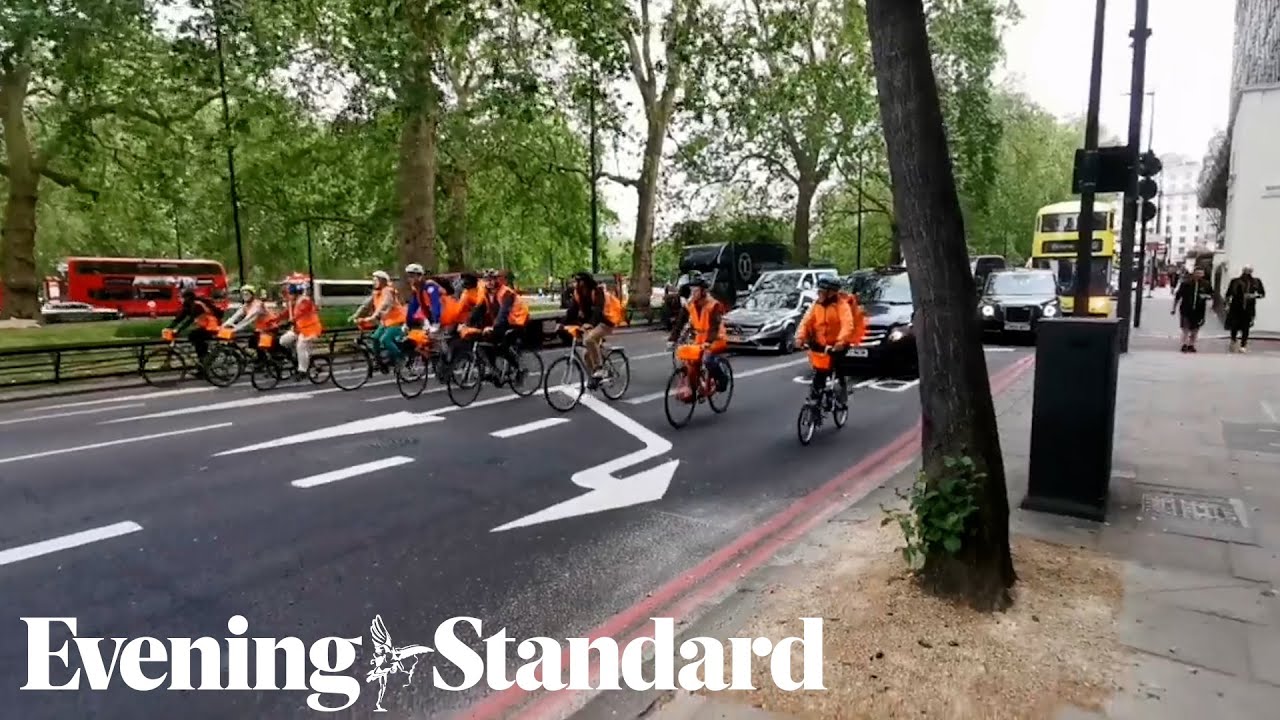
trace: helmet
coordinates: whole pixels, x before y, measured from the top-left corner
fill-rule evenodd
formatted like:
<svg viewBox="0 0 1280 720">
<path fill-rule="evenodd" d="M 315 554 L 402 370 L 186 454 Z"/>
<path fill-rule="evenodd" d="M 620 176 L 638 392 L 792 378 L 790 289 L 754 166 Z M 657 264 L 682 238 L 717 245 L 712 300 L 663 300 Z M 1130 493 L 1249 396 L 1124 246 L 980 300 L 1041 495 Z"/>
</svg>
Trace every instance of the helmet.
<svg viewBox="0 0 1280 720">
<path fill-rule="evenodd" d="M 462 273 L 461 276 L 462 286 L 469 289 L 477 286 L 478 282 L 478 277 L 473 273 Z"/>
<path fill-rule="evenodd" d="M 379 270 L 371 274 L 374 279 L 379 279 L 389 283 L 391 280 L 389 274 L 384 271 Z"/>
<path fill-rule="evenodd" d="M 424 275 L 425 273 L 423 266 L 416 263 L 412 263 L 407 265 L 404 270 L 405 274 L 409 274 Z"/>
<path fill-rule="evenodd" d="M 484 271 L 483 275 L 486 280 L 496 279 L 500 276 L 496 269 L 491 268 Z"/>
<path fill-rule="evenodd" d="M 177 280 L 177 287 L 182 295 L 185 296 L 194 295 L 197 284 L 195 280 L 191 278 L 184 277 Z"/>
<path fill-rule="evenodd" d="M 239 289 L 239 293 L 247 293 L 257 295 L 257 290 L 254 286 L 246 284 L 247 285 L 242 285 Z"/>
<path fill-rule="evenodd" d="M 825 291 L 837 291 L 841 288 L 839 282 L 833 278 L 827 277 L 823 277 L 818 280 L 817 285 L 817 289 Z"/>
<path fill-rule="evenodd" d="M 710 285 L 705 276 L 699 274 L 689 278 L 688 285 L 691 287 L 696 287 L 704 289 L 708 289 Z"/>
</svg>

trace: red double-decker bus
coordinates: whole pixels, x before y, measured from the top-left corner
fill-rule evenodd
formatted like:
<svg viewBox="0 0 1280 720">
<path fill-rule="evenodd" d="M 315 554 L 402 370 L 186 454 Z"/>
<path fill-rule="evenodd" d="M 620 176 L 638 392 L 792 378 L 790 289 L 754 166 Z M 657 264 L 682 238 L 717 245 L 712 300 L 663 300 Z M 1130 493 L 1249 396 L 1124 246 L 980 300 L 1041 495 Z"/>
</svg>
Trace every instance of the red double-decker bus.
<svg viewBox="0 0 1280 720">
<path fill-rule="evenodd" d="M 189 260 L 71 257 L 58 265 L 58 276 L 46 284 L 47 299 L 68 302 L 82 302 L 118 310 L 126 316 L 137 317 L 176 314 L 182 302 L 177 289 L 180 278 L 195 279 L 198 295 L 212 299 L 225 311 L 228 301 L 228 278 L 223 264 L 210 260 Z"/>
</svg>

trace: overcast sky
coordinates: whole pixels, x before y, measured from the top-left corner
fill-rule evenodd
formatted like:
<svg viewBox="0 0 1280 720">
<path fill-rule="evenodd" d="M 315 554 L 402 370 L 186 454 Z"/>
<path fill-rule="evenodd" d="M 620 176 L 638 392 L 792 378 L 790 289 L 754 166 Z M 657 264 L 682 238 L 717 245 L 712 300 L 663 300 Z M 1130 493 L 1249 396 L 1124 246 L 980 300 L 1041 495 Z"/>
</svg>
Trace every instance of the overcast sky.
<svg viewBox="0 0 1280 720">
<path fill-rule="evenodd" d="M 1233 32 L 1233 3 L 1228 0 L 1152 0 L 1149 21 L 1152 32 L 1148 45 L 1146 91 L 1155 91 L 1154 146 L 1159 154 L 1174 152 L 1200 159 L 1214 133 L 1226 125 Z M 1087 106 L 1095 4 L 1089 0 L 1018 0 L 1024 19 L 1005 33 L 1006 60 L 997 80 L 1006 81 L 1026 92 L 1034 101 L 1063 118 L 1083 114 Z M 1123 139 L 1127 133 L 1128 105 L 1132 56 L 1128 35 L 1134 23 L 1134 0 L 1109 0 L 1108 5 L 1101 101 L 1101 122 L 1105 131 Z M 635 192 L 609 183 L 601 183 L 602 193 L 621 220 L 609 233 L 614 240 L 629 240 L 634 232 Z M 607 169 L 635 176 L 639 163 L 639 149 L 633 148 L 603 160 Z M 683 207 L 660 206 L 659 231 L 687 214 Z M 1142 138 L 1145 146 L 1150 115 L 1143 120 Z M 622 88 L 629 96 L 635 94 L 634 88 Z M 1217 12 L 1206 11 L 1209 6 L 1218 8 Z"/>
</svg>

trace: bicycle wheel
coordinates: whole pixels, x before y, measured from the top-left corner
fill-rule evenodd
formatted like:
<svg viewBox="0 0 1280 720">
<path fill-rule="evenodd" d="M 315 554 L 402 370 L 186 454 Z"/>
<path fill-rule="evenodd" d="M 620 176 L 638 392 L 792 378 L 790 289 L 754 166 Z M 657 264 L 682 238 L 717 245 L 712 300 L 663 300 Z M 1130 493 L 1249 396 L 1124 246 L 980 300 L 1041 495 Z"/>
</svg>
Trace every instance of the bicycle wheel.
<svg viewBox="0 0 1280 720">
<path fill-rule="evenodd" d="M 429 367 L 427 359 L 417 352 L 413 352 L 405 358 L 403 362 L 396 364 L 396 383 L 401 395 L 407 399 L 415 398 L 423 393 L 427 386 L 429 377 Z"/>
<path fill-rule="evenodd" d="M 141 368 L 141 372 L 145 381 L 150 385 L 156 387 L 170 386 L 179 383 L 186 377 L 188 370 L 188 363 L 182 352 L 171 345 L 159 348 L 149 353 L 144 357 Z"/>
<path fill-rule="evenodd" d="M 624 350 L 620 348 L 611 349 L 605 356 L 603 368 L 607 374 L 601 383 L 601 391 L 609 400 L 616 401 L 622 398 L 629 387 L 630 379 L 629 361 Z"/>
<path fill-rule="evenodd" d="M 267 391 L 275 388 L 287 370 L 283 369 L 276 358 L 269 356 L 262 360 L 255 362 L 250 375 L 250 382 L 255 389 L 261 391 Z"/>
<path fill-rule="evenodd" d="M 374 359 L 371 351 L 364 345 L 357 343 L 348 349 L 347 353 L 330 358 L 331 376 L 335 386 L 345 391 L 354 391 L 364 386 L 372 377 L 374 370 Z"/>
<path fill-rule="evenodd" d="M 848 396 L 845 386 L 837 385 L 835 392 L 834 407 L 832 412 L 834 423 L 837 428 L 842 428 L 846 423 L 849 415 Z M 837 381 L 835 378 L 830 381 Z"/>
<path fill-rule="evenodd" d="M 244 361 L 239 351 L 232 346 L 225 344 L 220 344 L 211 349 L 205 361 L 205 374 L 208 381 L 216 387 L 225 388 L 233 384 L 240 378 L 244 371 Z"/>
<path fill-rule="evenodd" d="M 696 404 L 691 397 L 687 403 L 679 399 L 678 392 L 685 380 L 687 371 L 684 367 L 674 371 L 670 377 L 664 395 L 664 405 L 665 413 L 669 423 L 677 429 L 684 427 L 692 418 Z"/>
<path fill-rule="evenodd" d="M 816 430 L 815 413 L 821 413 L 820 409 L 815 407 L 809 403 L 805 403 L 801 408 L 797 421 L 797 432 L 800 443 L 805 446 L 809 445 L 813 438 Z"/>
<path fill-rule="evenodd" d="M 531 350 L 523 349 L 518 352 L 512 351 L 516 356 L 513 363 L 510 357 L 507 361 L 506 373 L 511 390 L 520 397 L 529 397 L 536 392 L 541 385 L 543 380 L 544 366 L 543 361 L 539 354 Z"/>
<path fill-rule="evenodd" d="M 576 407 L 585 391 L 586 372 L 580 360 L 573 353 L 556 359 L 547 370 L 544 385 L 544 396 L 550 406 L 560 412 L 568 412 Z"/>
<path fill-rule="evenodd" d="M 447 393 L 451 401 L 458 407 L 465 407 L 477 400 L 484 377 L 484 368 L 480 359 L 470 350 L 462 350 L 454 357 L 449 375 L 450 379 L 446 386 Z"/>
<path fill-rule="evenodd" d="M 310 364 L 307 374 L 309 381 L 314 385 L 320 385 L 329 381 L 332 376 L 332 370 L 330 359 L 325 356 L 311 357 Z"/>
<path fill-rule="evenodd" d="M 727 379 L 724 391 L 718 391 L 712 394 L 708 401 L 712 410 L 717 413 L 724 413 L 728 408 L 733 396 L 735 384 L 732 366 L 728 362 L 727 360 L 721 359 L 721 366 L 727 377 Z"/>
</svg>

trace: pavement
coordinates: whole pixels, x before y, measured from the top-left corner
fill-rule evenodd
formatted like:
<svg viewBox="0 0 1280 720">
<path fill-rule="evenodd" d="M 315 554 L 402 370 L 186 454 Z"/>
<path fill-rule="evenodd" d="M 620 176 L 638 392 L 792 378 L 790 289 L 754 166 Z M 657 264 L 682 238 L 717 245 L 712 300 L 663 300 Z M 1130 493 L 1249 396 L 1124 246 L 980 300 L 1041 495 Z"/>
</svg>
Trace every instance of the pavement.
<svg viewBox="0 0 1280 720">
<path fill-rule="evenodd" d="M 1166 312 L 1148 314 L 1143 334 L 1136 332 L 1120 366 L 1111 492 L 1106 522 L 1097 523 L 1018 509 L 1027 492 L 1034 373 L 1025 373 L 996 399 L 1014 534 L 1100 551 L 1119 561 L 1125 594 L 1115 628 L 1127 661 L 1116 683 L 1119 688 L 1100 711 L 1061 707 L 1054 720 L 1203 720 L 1207 718 L 1266 720 L 1277 717 L 1280 693 L 1280 359 L 1268 351 L 1236 356 L 1202 341 L 1200 354 L 1179 354 L 1175 324 Z M 784 715 L 731 703 L 728 699 L 679 693 L 642 711 L 621 713 L 602 702 L 581 712 L 580 720 L 642 716 L 651 720 L 782 720 Z M 783 576 L 792 558 L 762 570 L 718 611 L 726 617 L 748 617 L 754 598 Z M 816 536 L 806 548 L 791 552 L 811 565 L 829 562 L 827 554 L 841 552 Z M 830 522 L 848 522 L 850 514 L 876 515 L 872 497 Z M 886 487 L 907 485 L 916 467 L 910 467 Z"/>
<path fill-rule="evenodd" d="M 631 355 L 632 385 L 623 401 L 592 399 L 565 415 L 550 409 L 541 392 L 526 400 L 490 387 L 468 408 L 455 408 L 437 387 L 408 402 L 384 376 L 353 393 L 302 384 L 260 394 L 247 387 L 114 391 L 0 404 L 0 708 L 0 716 L 35 720 L 72 717 L 284 718 L 309 716 L 306 691 L 212 693 L 134 692 L 116 682 L 104 692 L 19 692 L 27 677 L 25 617 L 77 617 L 80 637 L 227 637 L 228 617 L 245 615 L 249 637 L 364 637 L 379 614 L 395 645 L 431 642 L 436 625 L 457 615 L 479 618 L 487 635 L 504 626 L 510 636 L 560 638 L 621 633 L 651 616 L 667 613 L 683 592 L 728 562 L 801 504 L 831 490 L 833 478 L 861 477 L 882 464 L 919 422 L 915 382 L 866 378 L 855 394 L 848 428 L 825 428 L 808 448 L 798 444 L 794 428 L 806 363 L 804 356 L 735 356 L 736 392 L 723 416 L 700 406 L 690 426 L 676 432 L 665 419 L 661 394 L 672 368 L 659 333 L 635 333 L 616 339 Z M 389 683 L 385 717 L 527 717 L 518 694 L 436 691 L 422 670 L 408 687 Z M 1028 348 L 990 347 L 986 356 L 993 376 L 1024 366 Z M 364 686 L 360 699 L 334 717 L 373 717 L 374 686 Z M 368 668 L 373 649 L 367 637 L 353 667 Z M 457 683 L 462 673 L 449 665 L 437 668 L 447 682 Z M 54 684 L 71 677 L 52 660 Z M 544 352 L 546 365 L 565 350 Z"/>
</svg>

